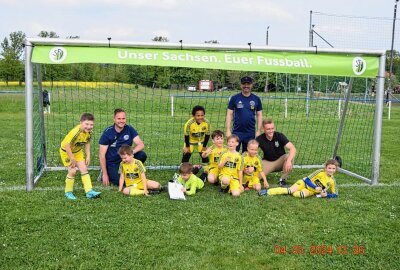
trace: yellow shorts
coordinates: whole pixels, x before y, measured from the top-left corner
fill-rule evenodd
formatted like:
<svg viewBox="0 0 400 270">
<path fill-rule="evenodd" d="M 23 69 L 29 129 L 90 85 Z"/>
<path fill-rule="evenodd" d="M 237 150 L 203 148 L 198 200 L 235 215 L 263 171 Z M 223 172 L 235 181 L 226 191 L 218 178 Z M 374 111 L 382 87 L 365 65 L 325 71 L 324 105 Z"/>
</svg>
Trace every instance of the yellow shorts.
<svg viewBox="0 0 400 270">
<path fill-rule="evenodd" d="M 242 192 L 241 187 L 240 189 L 240 184 L 239 179 L 235 178 L 234 177 L 220 174 L 219 177 L 220 182 L 221 186 L 223 186 L 222 182 L 222 178 L 225 176 L 229 178 L 230 178 L 229 191 L 230 194 L 233 190 L 239 190 L 237 191 Z"/>
<path fill-rule="evenodd" d="M 64 151 L 60 148 L 59 150 L 61 158 L 62 161 L 64 166 L 67 167 L 71 164 L 70 159 L 65 151 Z M 78 152 L 72 154 L 77 162 L 82 161 L 86 160 L 85 159 L 83 150 L 79 150 Z"/>
<path fill-rule="evenodd" d="M 144 189 L 144 186 L 143 181 L 140 181 L 140 182 L 132 184 L 132 185 L 125 187 L 128 188 L 142 190 Z"/>
<path fill-rule="evenodd" d="M 298 186 L 298 191 L 306 190 L 311 194 L 309 195 L 313 195 L 316 194 L 314 190 L 315 189 L 309 188 L 307 188 L 303 180 L 301 179 L 297 181 L 296 181 L 294 185 Z"/>
<path fill-rule="evenodd" d="M 218 176 L 220 171 L 217 166 L 215 167 L 209 167 L 208 170 L 208 174 L 212 174 L 216 176 Z"/>
<path fill-rule="evenodd" d="M 194 144 L 190 143 L 190 153 L 193 153 L 195 149 L 196 150 L 200 153 L 203 148 L 203 144 L 202 143 Z M 184 144 L 183 148 L 186 148 L 186 145 Z"/>
<path fill-rule="evenodd" d="M 250 188 L 254 188 L 252 187 L 256 184 L 260 184 L 260 178 L 255 175 L 245 175 L 244 173 L 243 178 L 243 184 L 248 184 L 246 185 Z"/>
</svg>

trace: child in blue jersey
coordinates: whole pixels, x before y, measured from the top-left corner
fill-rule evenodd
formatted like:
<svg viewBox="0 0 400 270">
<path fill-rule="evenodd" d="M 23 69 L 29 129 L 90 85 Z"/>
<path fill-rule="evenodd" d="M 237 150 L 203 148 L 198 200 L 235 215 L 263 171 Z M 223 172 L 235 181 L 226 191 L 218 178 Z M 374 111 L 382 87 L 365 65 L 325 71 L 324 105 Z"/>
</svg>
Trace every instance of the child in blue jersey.
<svg viewBox="0 0 400 270">
<path fill-rule="evenodd" d="M 92 131 L 94 124 L 94 116 L 88 112 L 81 115 L 80 124 L 74 127 L 65 137 L 61 143 L 61 146 L 59 150 L 62 161 L 65 167 L 67 167 L 68 171 L 65 182 L 65 195 L 67 199 L 76 200 L 73 190 L 76 172 L 78 168 L 80 170 L 82 182 L 86 193 L 86 198 L 94 198 L 99 197 L 101 193 L 93 190 L 90 176 L 88 172 L 88 166 L 90 162 L 90 143 Z"/>
<path fill-rule="evenodd" d="M 203 180 L 202 180 L 192 173 L 193 167 L 193 165 L 187 162 L 185 162 L 180 165 L 179 172 L 180 174 L 178 178 L 178 182 L 183 185 L 182 192 L 183 192 L 187 195 L 193 195 L 197 192 L 196 191 L 201 189 L 204 187 L 204 183 Z"/>
<path fill-rule="evenodd" d="M 336 171 L 339 164 L 335 159 L 326 160 L 324 169 L 317 170 L 308 176 L 298 181 L 289 188 L 277 187 L 279 188 L 272 188 L 268 190 L 264 189 L 260 191 L 259 195 L 263 196 L 267 195 L 271 196 L 276 195 L 291 195 L 298 198 L 304 198 L 316 195 L 317 197 L 326 198 L 336 198 L 338 195 L 336 188 L 335 180 L 333 176 Z"/>
</svg>

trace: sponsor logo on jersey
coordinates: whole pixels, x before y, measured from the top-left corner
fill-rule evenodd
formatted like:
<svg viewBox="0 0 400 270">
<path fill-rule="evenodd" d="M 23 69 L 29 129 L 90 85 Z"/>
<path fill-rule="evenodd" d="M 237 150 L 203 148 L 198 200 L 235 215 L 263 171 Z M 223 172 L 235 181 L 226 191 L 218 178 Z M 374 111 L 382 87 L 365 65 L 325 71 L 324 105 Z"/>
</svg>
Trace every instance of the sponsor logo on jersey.
<svg viewBox="0 0 400 270">
<path fill-rule="evenodd" d="M 75 144 L 77 147 L 81 147 L 85 145 L 85 142 L 78 142 Z"/>
<path fill-rule="evenodd" d="M 244 107 L 242 101 L 239 101 L 238 105 L 237 103 L 237 108 L 243 108 Z"/>
<path fill-rule="evenodd" d="M 275 147 L 279 147 L 279 142 L 277 141 L 275 141 Z"/>
<path fill-rule="evenodd" d="M 225 163 L 225 167 L 233 169 L 234 168 L 236 168 L 236 163 L 234 162 L 229 161 Z"/>
<path fill-rule="evenodd" d="M 65 48 L 61 47 L 55 47 L 51 49 L 49 53 L 49 58 L 52 62 L 57 63 L 61 63 L 66 59 L 67 55 L 67 51 Z"/>
</svg>

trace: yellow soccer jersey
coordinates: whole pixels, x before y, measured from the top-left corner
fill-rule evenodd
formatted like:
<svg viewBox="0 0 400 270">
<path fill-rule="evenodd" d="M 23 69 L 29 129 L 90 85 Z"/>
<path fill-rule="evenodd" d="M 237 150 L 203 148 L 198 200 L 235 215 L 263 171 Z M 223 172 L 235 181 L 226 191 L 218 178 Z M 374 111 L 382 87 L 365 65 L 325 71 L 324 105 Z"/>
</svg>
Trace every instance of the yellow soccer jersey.
<svg viewBox="0 0 400 270">
<path fill-rule="evenodd" d="M 86 143 L 90 141 L 91 137 L 91 133 L 84 132 L 80 129 L 80 125 L 78 125 L 72 129 L 65 137 L 61 143 L 61 149 L 65 151 L 65 145 L 69 142 L 72 153 L 74 153 L 78 152 L 83 148 Z"/>
<path fill-rule="evenodd" d="M 208 156 L 209 158 L 209 163 L 210 167 L 217 167 L 221 156 L 223 152 L 227 151 L 227 149 L 225 145 L 222 146 L 222 148 L 219 148 L 214 145 L 213 145 L 210 147 L 211 151 L 210 155 Z"/>
<path fill-rule="evenodd" d="M 246 151 L 242 156 L 243 160 L 244 168 L 250 167 L 254 167 L 254 169 L 253 173 L 249 174 L 245 174 L 247 175 L 250 176 L 257 175 L 257 177 L 259 173 L 262 172 L 262 167 L 261 158 L 257 155 L 253 157 L 250 157 Z"/>
<path fill-rule="evenodd" d="M 189 140 L 190 144 L 196 144 L 204 142 L 205 136 L 206 135 L 210 135 L 210 123 L 206 118 L 202 123 L 198 124 L 194 118 L 191 118 L 185 123 L 184 128 L 184 134 L 185 136 L 189 136 Z"/>
<path fill-rule="evenodd" d="M 238 171 L 243 171 L 243 161 L 242 157 L 238 152 L 234 153 L 233 153 L 229 151 L 225 151 L 227 152 L 223 152 L 220 159 L 220 163 L 224 162 L 229 156 L 230 158 L 231 159 L 227 161 L 224 166 L 220 171 L 220 175 L 225 175 L 235 179 L 239 179 Z"/>
<path fill-rule="evenodd" d="M 127 187 L 139 184 L 141 182 L 142 182 L 141 174 L 145 172 L 145 168 L 142 162 L 139 160 L 134 159 L 134 161 L 132 164 L 128 164 L 123 162 L 120 163 L 119 172 L 119 173 L 124 175 L 125 186 Z"/>
<path fill-rule="evenodd" d="M 319 169 L 321 170 L 318 170 L 309 175 L 308 177 L 311 181 L 313 183 L 318 187 L 322 187 L 321 188 L 326 190 L 327 192 L 332 194 L 332 193 L 336 194 L 335 180 L 333 176 L 331 177 L 328 176 L 323 169 Z M 310 188 L 308 188 L 312 191 L 314 191 L 314 189 Z"/>
</svg>

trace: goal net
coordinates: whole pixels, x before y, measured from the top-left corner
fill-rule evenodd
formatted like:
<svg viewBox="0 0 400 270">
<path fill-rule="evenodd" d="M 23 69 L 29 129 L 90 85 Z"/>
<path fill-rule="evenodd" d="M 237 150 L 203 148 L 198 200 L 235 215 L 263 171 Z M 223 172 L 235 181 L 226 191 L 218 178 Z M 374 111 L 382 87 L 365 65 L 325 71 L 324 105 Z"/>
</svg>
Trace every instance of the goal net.
<svg viewBox="0 0 400 270">
<path fill-rule="evenodd" d="M 113 124 L 113 112 L 115 108 L 124 108 L 127 113 L 127 122 L 135 127 L 144 143 L 147 156 L 146 167 L 153 169 L 163 169 L 176 168 L 181 161 L 183 141 L 183 125 L 191 116 L 191 110 L 196 104 L 205 107 L 206 117 L 210 121 L 212 130 L 219 129 L 225 131 L 225 117 L 229 98 L 240 91 L 239 80 L 241 76 L 250 75 L 255 81 L 254 93 L 261 98 L 263 105 L 263 118 L 274 118 L 277 130 L 283 132 L 297 147 L 296 167 L 307 168 L 321 167 L 326 159 L 339 155 L 343 161 L 341 171 L 373 184 L 378 183 L 381 122 L 382 116 L 384 53 L 379 51 L 330 50 L 326 49 L 316 52 L 314 48 L 281 48 L 205 45 L 187 45 L 163 43 L 116 43 L 111 46 L 107 43 L 88 41 L 52 39 L 27 39 L 26 44 L 26 131 L 27 189 L 31 190 L 44 171 L 63 169 L 58 152 L 62 139 L 71 128 L 78 124 L 80 115 L 85 111 L 95 114 L 95 125 L 92 142 L 91 167 L 99 169 L 98 141 L 105 128 Z M 199 81 L 212 81 L 212 87 L 198 91 Z M 51 98 L 43 103 L 43 91 Z M 193 162 L 198 162 L 198 155 L 192 155 Z M 76 81 L 62 80 L 63 76 L 72 79 Z M 82 80 L 82 74 L 87 74 L 86 80 Z"/>
</svg>

